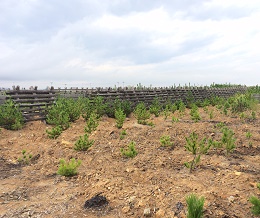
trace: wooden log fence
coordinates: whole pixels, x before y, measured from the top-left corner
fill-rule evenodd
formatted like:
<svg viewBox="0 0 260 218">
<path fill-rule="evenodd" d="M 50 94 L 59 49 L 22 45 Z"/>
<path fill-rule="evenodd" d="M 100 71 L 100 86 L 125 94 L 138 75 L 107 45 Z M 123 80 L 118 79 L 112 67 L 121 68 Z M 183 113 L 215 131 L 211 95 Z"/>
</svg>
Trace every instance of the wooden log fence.
<svg viewBox="0 0 260 218">
<path fill-rule="evenodd" d="M 53 104 L 57 96 L 56 91 L 52 90 L 7 90 L 9 91 L 5 91 L 5 94 L 0 95 L 0 99 L 4 99 L 3 104 L 6 100 L 10 99 L 17 105 L 18 105 L 21 111 L 26 122 L 29 121 L 38 120 L 42 120 L 46 119 L 46 115 L 48 107 Z"/>
<path fill-rule="evenodd" d="M 25 119 L 25 121 L 42 120 L 46 119 L 46 114 L 47 110 L 55 101 L 59 97 L 72 98 L 76 99 L 82 97 L 93 99 L 98 96 L 102 97 L 106 101 L 114 101 L 115 99 L 128 100 L 134 105 L 140 102 L 145 102 L 148 106 L 157 97 L 161 103 L 168 101 L 174 102 L 181 100 L 186 103 L 191 98 L 196 101 L 202 101 L 211 97 L 216 96 L 227 98 L 237 93 L 244 93 L 247 88 L 245 87 L 216 88 L 202 87 L 167 87 L 165 88 L 147 88 L 143 89 L 131 88 L 133 89 L 125 88 L 114 89 L 110 88 L 80 89 L 76 88 L 67 89 L 36 90 L 38 89 L 33 90 L 5 90 L 4 92 L 0 92 L 0 104 L 4 103 L 7 99 L 11 99 L 18 105 L 22 112 Z"/>
</svg>

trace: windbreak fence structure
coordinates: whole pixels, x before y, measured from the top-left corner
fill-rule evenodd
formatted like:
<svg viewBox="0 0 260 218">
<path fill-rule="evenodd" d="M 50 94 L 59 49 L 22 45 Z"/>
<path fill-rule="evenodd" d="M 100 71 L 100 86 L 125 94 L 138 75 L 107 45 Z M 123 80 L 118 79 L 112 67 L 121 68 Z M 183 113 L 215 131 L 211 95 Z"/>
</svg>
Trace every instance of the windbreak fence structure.
<svg viewBox="0 0 260 218">
<path fill-rule="evenodd" d="M 168 101 L 175 102 L 181 99 L 185 104 L 190 99 L 197 101 L 201 101 L 217 96 L 227 98 L 237 93 L 245 93 L 248 87 L 241 87 L 220 88 L 198 87 L 186 87 L 142 88 L 119 88 L 115 89 L 111 88 L 98 88 L 92 89 L 76 88 L 54 89 L 53 87 L 49 90 L 37 90 L 37 87 L 33 90 L 22 90 L 18 89 L 14 90 L 4 90 L 0 92 L 0 104 L 3 104 L 6 100 L 10 99 L 14 101 L 16 105 L 18 105 L 23 114 L 25 121 L 40 120 L 46 119 L 46 114 L 49 107 L 53 104 L 58 97 L 72 98 L 76 99 L 80 97 L 85 97 L 91 99 L 93 99 L 98 96 L 103 97 L 104 101 L 113 101 L 116 99 L 127 100 L 131 102 L 135 105 L 140 102 L 144 102 L 147 106 L 157 97 L 162 103 Z"/>
</svg>

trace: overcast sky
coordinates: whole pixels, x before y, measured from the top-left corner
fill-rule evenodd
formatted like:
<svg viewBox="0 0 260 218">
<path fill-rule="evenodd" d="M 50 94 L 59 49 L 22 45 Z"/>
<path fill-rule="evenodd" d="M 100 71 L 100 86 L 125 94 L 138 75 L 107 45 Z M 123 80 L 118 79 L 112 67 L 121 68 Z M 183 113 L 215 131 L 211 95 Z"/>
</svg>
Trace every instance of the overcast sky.
<svg viewBox="0 0 260 218">
<path fill-rule="evenodd" d="M 212 83 L 225 83 L 255 85 L 260 83 L 260 0 L 127 0 L 4 0 L 0 0 L 0 87 L 10 87 L 14 85 L 20 85 L 26 87 L 33 85 L 44 87 L 52 85 L 56 87 L 76 87 L 100 87 L 136 85 L 140 83 L 146 86 L 168 86 L 189 83 L 197 85 L 208 85 Z"/>
</svg>

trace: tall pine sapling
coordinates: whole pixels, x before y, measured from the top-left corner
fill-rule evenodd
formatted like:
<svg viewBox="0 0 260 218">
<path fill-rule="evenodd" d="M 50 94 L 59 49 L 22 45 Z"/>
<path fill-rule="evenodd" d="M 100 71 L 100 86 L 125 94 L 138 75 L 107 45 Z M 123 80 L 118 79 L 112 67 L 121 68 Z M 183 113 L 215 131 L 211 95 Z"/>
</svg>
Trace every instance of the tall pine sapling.
<svg viewBox="0 0 260 218">
<path fill-rule="evenodd" d="M 121 108 L 119 108 L 115 110 L 115 116 L 117 129 L 118 127 L 119 129 L 123 127 L 123 124 L 126 118 L 126 114 L 124 112 Z"/>
<path fill-rule="evenodd" d="M 186 162 L 184 163 L 187 168 L 190 168 L 190 173 L 200 161 L 201 155 L 207 153 L 211 146 L 211 144 L 210 143 L 206 143 L 206 139 L 205 137 L 201 140 L 199 142 L 198 137 L 198 135 L 194 132 L 193 132 L 188 136 L 190 137 L 185 137 L 186 141 L 185 149 L 193 154 L 193 158 L 190 162 Z"/>
<path fill-rule="evenodd" d="M 186 202 L 188 207 L 188 211 L 187 218 L 202 218 L 203 216 L 203 209 L 205 200 L 204 197 L 199 198 L 199 197 L 194 194 L 192 194 L 186 197 Z"/>
<path fill-rule="evenodd" d="M 235 143 L 236 139 L 234 138 L 234 134 L 233 130 L 228 128 L 229 127 L 223 127 L 221 130 L 221 131 L 223 134 L 221 140 L 222 145 L 225 147 L 227 154 L 231 153 L 236 147 Z"/>
</svg>

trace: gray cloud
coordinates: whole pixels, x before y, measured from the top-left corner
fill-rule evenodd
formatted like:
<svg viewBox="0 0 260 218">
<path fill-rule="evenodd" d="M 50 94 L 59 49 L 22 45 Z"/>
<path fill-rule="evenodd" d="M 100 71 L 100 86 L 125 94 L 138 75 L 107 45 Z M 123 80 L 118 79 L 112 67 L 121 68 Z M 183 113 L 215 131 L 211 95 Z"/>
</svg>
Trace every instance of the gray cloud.
<svg viewBox="0 0 260 218">
<path fill-rule="evenodd" d="M 249 7 L 247 8 L 234 6 L 225 8 L 225 7 L 218 6 L 216 7 L 208 7 L 210 8 L 196 7 L 192 8 L 191 10 L 185 13 L 183 17 L 186 18 L 193 20 L 193 19 L 198 20 L 216 20 L 233 19 L 237 19 L 249 16 L 250 14 L 254 12 L 254 9 Z"/>
<path fill-rule="evenodd" d="M 195 1 L 185 0 L 180 1 L 178 0 L 166 0 L 162 1 L 154 0 L 141 0 L 143 1 L 134 0 L 132 1 L 125 0 L 121 1 L 117 1 L 117 4 L 112 4 L 110 7 L 111 12 L 116 15 L 123 16 L 129 13 L 138 12 L 144 12 L 152 10 L 157 8 L 164 7 L 164 8 L 172 13 L 175 13 L 179 11 L 188 11 L 193 8 L 201 6 L 204 2 L 209 2 L 209 0 L 199 0 Z"/>
</svg>

